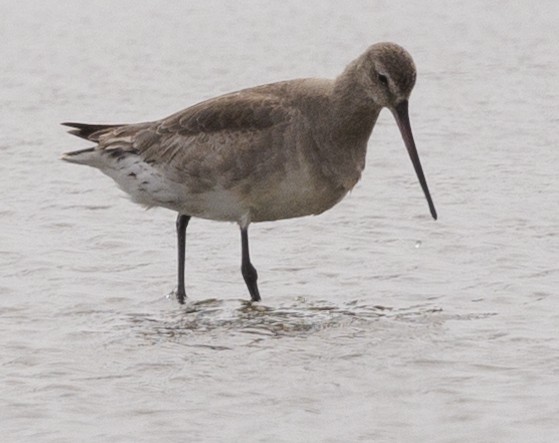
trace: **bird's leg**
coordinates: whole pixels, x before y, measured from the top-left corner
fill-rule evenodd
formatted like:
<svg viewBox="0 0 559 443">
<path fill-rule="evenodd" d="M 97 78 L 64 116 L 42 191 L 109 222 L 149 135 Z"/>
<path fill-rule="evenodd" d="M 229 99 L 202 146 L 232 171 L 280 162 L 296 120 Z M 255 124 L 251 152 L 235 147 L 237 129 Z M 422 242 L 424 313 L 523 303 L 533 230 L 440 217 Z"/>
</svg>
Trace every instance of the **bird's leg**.
<svg viewBox="0 0 559 443">
<path fill-rule="evenodd" d="M 256 270 L 250 261 L 249 251 L 248 236 L 248 227 L 241 227 L 242 258 L 241 270 L 248 289 L 251 296 L 252 301 L 260 301 L 261 299 L 258 288 L 257 284 L 257 280 L 258 276 Z"/>
<path fill-rule="evenodd" d="M 178 286 L 176 294 L 179 303 L 184 304 L 186 296 L 185 287 L 185 251 L 186 233 L 186 229 L 191 217 L 187 215 L 179 214 L 176 221 L 176 225 L 178 245 Z"/>
</svg>

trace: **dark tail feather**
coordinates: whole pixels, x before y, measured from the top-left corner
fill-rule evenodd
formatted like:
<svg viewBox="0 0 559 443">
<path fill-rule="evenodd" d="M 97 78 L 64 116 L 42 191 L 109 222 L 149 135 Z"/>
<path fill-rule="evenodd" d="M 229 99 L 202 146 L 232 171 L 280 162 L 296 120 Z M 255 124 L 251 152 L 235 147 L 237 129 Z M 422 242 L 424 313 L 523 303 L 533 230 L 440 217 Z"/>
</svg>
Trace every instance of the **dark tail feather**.
<svg viewBox="0 0 559 443">
<path fill-rule="evenodd" d="M 95 133 L 106 130 L 118 127 L 124 125 L 118 124 L 105 125 L 95 124 L 89 124 L 69 122 L 65 122 L 61 124 L 69 127 L 76 128 L 67 132 L 71 134 L 87 140 L 97 141 L 97 137 L 92 137 Z"/>
</svg>

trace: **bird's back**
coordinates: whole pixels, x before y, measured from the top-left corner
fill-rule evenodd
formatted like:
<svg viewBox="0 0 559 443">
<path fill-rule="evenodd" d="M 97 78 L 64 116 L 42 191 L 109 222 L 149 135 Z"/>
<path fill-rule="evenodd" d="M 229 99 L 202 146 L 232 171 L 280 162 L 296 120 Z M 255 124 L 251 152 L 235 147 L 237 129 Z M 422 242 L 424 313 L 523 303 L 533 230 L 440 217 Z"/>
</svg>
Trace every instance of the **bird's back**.
<svg viewBox="0 0 559 443">
<path fill-rule="evenodd" d="M 324 129 L 320 122 L 328 108 L 333 82 L 328 80 L 302 79 L 265 85 L 228 94 L 198 104 L 158 121 L 127 125 L 99 125 L 67 124 L 75 128 L 71 133 L 97 143 L 97 147 L 65 154 L 64 160 L 94 166 L 111 177 L 137 202 L 146 206 L 161 206 L 194 216 L 245 223 L 295 217 L 323 212 L 341 199 L 347 190 L 326 173 Z"/>
</svg>

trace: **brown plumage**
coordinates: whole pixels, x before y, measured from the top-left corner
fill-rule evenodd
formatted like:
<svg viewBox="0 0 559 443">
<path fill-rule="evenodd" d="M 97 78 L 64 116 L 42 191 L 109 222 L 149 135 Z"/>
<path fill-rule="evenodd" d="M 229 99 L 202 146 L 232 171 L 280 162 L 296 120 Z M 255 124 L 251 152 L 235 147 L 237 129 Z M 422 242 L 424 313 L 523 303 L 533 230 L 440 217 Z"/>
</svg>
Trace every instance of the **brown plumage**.
<svg viewBox="0 0 559 443">
<path fill-rule="evenodd" d="M 249 261 L 247 229 L 250 223 L 322 213 L 342 199 L 358 181 L 364 168 L 367 143 L 380 110 L 387 106 L 395 115 L 434 218 L 436 214 L 415 149 L 407 112 L 407 101 L 415 82 L 416 74 L 412 59 L 404 49 L 392 43 L 381 43 L 372 46 L 358 58 L 335 80 L 301 79 L 260 86 L 224 95 L 198 104 L 158 121 L 127 125 L 90 125 L 78 123 L 64 123 L 73 128 L 70 133 L 97 143 L 96 147 L 64 154 L 64 160 L 96 167 L 111 177 L 136 202 L 149 207 L 162 206 L 178 212 L 179 254 L 179 301 L 184 299 L 184 283 L 181 279 L 181 237 L 191 216 L 239 223 L 243 237 L 243 274 L 253 300 L 260 300 L 256 280 L 256 272 Z"/>
</svg>

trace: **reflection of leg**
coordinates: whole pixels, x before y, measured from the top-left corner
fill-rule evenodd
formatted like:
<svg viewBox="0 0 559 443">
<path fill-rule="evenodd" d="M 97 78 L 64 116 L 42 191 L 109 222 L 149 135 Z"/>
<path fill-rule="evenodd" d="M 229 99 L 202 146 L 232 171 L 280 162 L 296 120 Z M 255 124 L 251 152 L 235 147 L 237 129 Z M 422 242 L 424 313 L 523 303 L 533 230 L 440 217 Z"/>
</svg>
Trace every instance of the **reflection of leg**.
<svg viewBox="0 0 559 443">
<path fill-rule="evenodd" d="M 260 301 L 261 299 L 258 288 L 257 284 L 257 280 L 258 276 L 256 270 L 250 261 L 249 251 L 248 236 L 248 227 L 244 228 L 241 228 L 242 256 L 242 261 L 241 270 L 248 289 L 251 296 L 252 301 Z"/>
<path fill-rule="evenodd" d="M 176 221 L 176 225 L 178 245 L 178 286 L 176 295 L 179 303 L 183 304 L 186 298 L 185 285 L 185 253 L 186 229 L 191 217 L 187 215 L 179 214 Z"/>
</svg>

